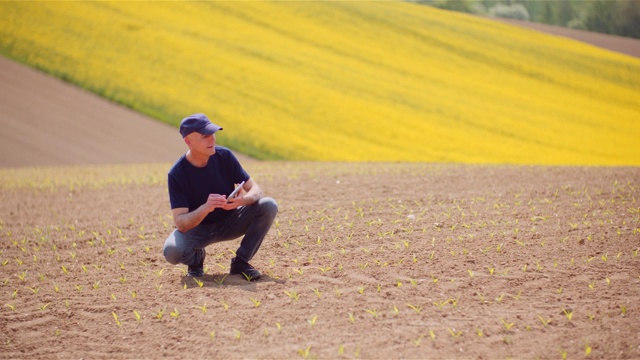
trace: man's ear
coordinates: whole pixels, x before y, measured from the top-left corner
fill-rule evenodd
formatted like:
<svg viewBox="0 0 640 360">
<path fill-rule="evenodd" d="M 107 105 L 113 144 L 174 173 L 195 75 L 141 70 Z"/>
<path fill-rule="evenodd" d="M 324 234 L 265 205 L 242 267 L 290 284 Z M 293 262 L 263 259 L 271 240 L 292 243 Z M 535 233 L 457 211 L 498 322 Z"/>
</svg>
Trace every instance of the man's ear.
<svg viewBox="0 0 640 360">
<path fill-rule="evenodd" d="M 190 141 L 188 137 L 184 137 L 184 142 L 189 146 L 191 145 Z"/>
</svg>

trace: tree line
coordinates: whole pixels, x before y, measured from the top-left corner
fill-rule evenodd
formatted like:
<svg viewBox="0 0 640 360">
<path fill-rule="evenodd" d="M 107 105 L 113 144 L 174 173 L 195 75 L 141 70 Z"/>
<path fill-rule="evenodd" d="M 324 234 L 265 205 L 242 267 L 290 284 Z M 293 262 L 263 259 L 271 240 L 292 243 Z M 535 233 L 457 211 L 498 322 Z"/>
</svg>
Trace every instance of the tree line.
<svg viewBox="0 0 640 360">
<path fill-rule="evenodd" d="M 415 0 L 417 3 L 454 11 L 465 12 L 485 16 L 510 18 L 549 24 L 583 30 L 635 38 L 640 38 L 640 0 L 501 0 Z"/>
</svg>

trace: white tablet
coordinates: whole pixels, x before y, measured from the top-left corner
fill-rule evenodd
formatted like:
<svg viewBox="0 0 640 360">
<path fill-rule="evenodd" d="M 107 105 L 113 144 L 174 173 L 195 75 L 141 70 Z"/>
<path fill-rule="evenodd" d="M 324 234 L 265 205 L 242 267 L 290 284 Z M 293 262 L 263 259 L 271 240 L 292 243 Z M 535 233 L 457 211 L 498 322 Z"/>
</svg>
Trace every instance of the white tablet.
<svg viewBox="0 0 640 360">
<path fill-rule="evenodd" d="M 228 197 L 227 199 L 231 199 L 236 196 L 237 196 L 238 193 L 242 188 L 245 182 L 246 181 L 244 181 L 240 183 Z"/>
</svg>

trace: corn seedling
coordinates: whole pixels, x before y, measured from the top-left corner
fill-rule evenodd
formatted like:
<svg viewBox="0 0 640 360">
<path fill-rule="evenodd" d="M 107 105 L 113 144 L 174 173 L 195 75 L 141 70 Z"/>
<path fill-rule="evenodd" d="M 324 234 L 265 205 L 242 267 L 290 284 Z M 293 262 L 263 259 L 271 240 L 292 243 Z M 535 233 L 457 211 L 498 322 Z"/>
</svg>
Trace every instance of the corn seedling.
<svg viewBox="0 0 640 360">
<path fill-rule="evenodd" d="M 309 359 L 310 358 L 310 354 L 311 346 L 308 346 L 304 349 L 299 349 L 297 353 L 305 359 Z"/>
<path fill-rule="evenodd" d="M 299 298 L 299 294 L 294 290 L 290 291 L 284 291 L 285 294 L 288 295 L 291 300 L 296 300 L 296 302 Z"/>
<path fill-rule="evenodd" d="M 540 320 L 543 325 L 544 326 L 546 327 L 551 321 L 551 319 L 546 319 L 540 315 L 538 315 L 539 320 Z"/>
<path fill-rule="evenodd" d="M 261 301 L 260 301 L 256 298 L 250 298 L 250 300 L 251 300 L 255 307 L 259 307 L 261 303 Z"/>
<path fill-rule="evenodd" d="M 421 313 L 420 312 L 422 309 L 422 307 L 413 305 L 408 303 L 406 305 L 417 313 Z"/>
<path fill-rule="evenodd" d="M 135 318 L 137 322 L 140 322 L 141 320 L 141 315 L 137 310 L 133 310 L 133 313 Z"/>
<path fill-rule="evenodd" d="M 567 358 L 568 353 L 567 351 L 563 349 L 559 349 L 560 355 L 561 353 L 561 358 L 562 360 L 566 360 Z"/>
<path fill-rule="evenodd" d="M 377 318 L 378 314 L 376 310 L 366 309 L 364 310 L 371 315 L 374 319 Z"/>
<path fill-rule="evenodd" d="M 204 284 L 204 282 L 195 277 L 193 277 L 194 282 L 195 281 L 198 286 L 198 287 L 202 288 Z"/>
<path fill-rule="evenodd" d="M 318 298 L 322 298 L 321 297 L 322 294 L 318 288 L 313 288 L 315 289 L 312 289 L 314 293 L 315 293 Z"/>
<path fill-rule="evenodd" d="M 177 309 L 178 308 L 174 308 L 174 310 L 170 312 L 170 316 L 175 317 L 173 318 L 177 318 L 179 317 L 179 313 Z"/>
<path fill-rule="evenodd" d="M 116 313 L 114 312 L 112 312 L 112 315 L 115 321 L 117 326 L 121 326 L 121 322 L 120 322 Z"/>
<path fill-rule="evenodd" d="M 512 296 L 513 299 L 518 300 L 520 299 L 521 295 L 521 290 L 519 290 L 517 295 Z"/>
<path fill-rule="evenodd" d="M 208 312 L 207 311 L 206 303 L 204 304 L 202 305 L 204 306 L 194 306 L 199 309 L 204 313 Z"/>
<path fill-rule="evenodd" d="M 423 338 L 424 338 L 424 335 L 421 334 L 417 339 L 413 340 L 412 341 L 412 342 L 414 345 L 419 347 L 421 343 Z"/>
<path fill-rule="evenodd" d="M 563 312 L 569 321 L 571 321 L 572 320 L 573 312 L 574 311 L 563 309 L 562 308 Z"/>
<path fill-rule="evenodd" d="M 441 310 L 443 310 L 444 306 L 450 302 L 447 300 L 445 301 L 437 301 L 432 303 Z"/>
<path fill-rule="evenodd" d="M 313 326 L 315 325 L 316 321 L 318 316 L 316 315 L 314 315 L 311 319 L 307 320 L 310 325 Z"/>
<path fill-rule="evenodd" d="M 156 315 L 156 318 L 160 320 L 163 318 L 165 310 L 166 310 L 166 307 L 165 307 L 161 309 L 160 309 Z"/>
<path fill-rule="evenodd" d="M 220 300 L 220 301 L 222 305 L 226 312 L 227 310 L 228 312 L 229 306 L 224 300 Z"/>
<path fill-rule="evenodd" d="M 349 321 L 352 323 L 354 323 L 355 319 L 354 314 L 350 312 L 348 312 Z"/>
<path fill-rule="evenodd" d="M 337 298 L 338 298 L 342 295 L 341 294 L 340 290 L 336 287 L 334 288 L 334 292 Z"/>
<path fill-rule="evenodd" d="M 15 312 L 15 306 L 11 304 L 5 304 L 4 306 L 9 308 L 11 311 Z"/>
<path fill-rule="evenodd" d="M 502 318 L 500 318 L 501 321 L 505 330 L 510 331 L 510 330 L 515 324 L 516 323 L 509 322 Z"/>
<path fill-rule="evenodd" d="M 452 337 L 457 338 L 461 336 L 463 332 L 461 331 L 455 331 L 455 329 L 447 328 L 448 332 L 450 333 Z"/>
<path fill-rule="evenodd" d="M 228 275 L 224 275 L 222 278 L 218 279 L 214 279 L 215 282 L 219 285 L 223 285 L 223 284 L 225 280 Z"/>
</svg>

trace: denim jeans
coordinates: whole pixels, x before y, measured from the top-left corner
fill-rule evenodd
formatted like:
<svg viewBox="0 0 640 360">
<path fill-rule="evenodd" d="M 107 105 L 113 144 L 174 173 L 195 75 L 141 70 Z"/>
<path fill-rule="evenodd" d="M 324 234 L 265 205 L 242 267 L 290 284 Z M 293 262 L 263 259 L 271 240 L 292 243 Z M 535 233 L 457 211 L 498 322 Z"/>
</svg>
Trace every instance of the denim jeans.
<svg viewBox="0 0 640 360">
<path fill-rule="evenodd" d="M 232 240 L 244 235 L 235 257 L 246 262 L 251 260 L 260 247 L 273 222 L 278 211 L 278 206 L 275 200 L 265 196 L 252 205 L 238 207 L 232 211 L 224 221 L 212 224 L 201 224 L 184 233 L 177 230 L 173 231 L 165 241 L 163 252 L 166 260 L 172 264 L 185 264 L 190 266 L 198 264 L 201 260 L 202 252 L 197 251 L 217 242 Z"/>
</svg>

